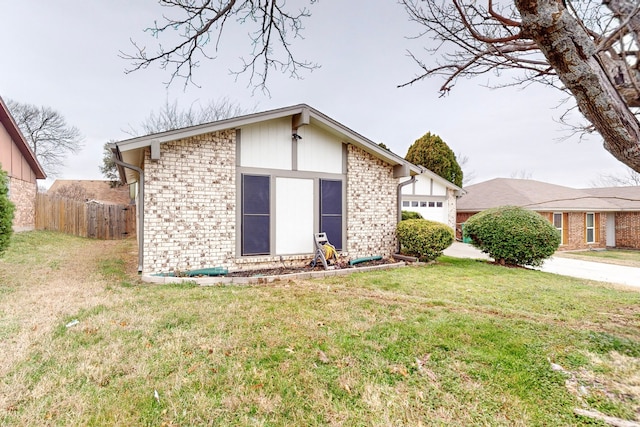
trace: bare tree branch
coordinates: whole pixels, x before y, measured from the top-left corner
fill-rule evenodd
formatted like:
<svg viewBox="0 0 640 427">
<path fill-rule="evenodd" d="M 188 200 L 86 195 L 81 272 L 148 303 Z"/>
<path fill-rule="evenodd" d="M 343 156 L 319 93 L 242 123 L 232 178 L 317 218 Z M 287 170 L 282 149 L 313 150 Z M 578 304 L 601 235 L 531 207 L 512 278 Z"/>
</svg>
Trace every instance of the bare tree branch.
<svg viewBox="0 0 640 427">
<path fill-rule="evenodd" d="M 519 0 L 501 2 L 498 8 L 492 0 L 435 0 L 431 1 L 401 0 L 411 19 L 421 25 L 425 30 L 418 36 L 431 38 L 437 42 L 436 48 L 427 49 L 432 59 L 427 64 L 411 52 L 410 54 L 423 72 L 401 86 L 407 86 L 434 75 L 443 75 L 445 80 L 440 92 L 448 94 L 460 77 L 473 77 L 491 71 L 497 73 L 508 69 L 520 72 L 515 79 L 516 84 L 542 83 L 556 87 L 569 93 L 574 97 L 580 111 L 591 123 L 583 130 L 597 130 L 604 140 L 604 147 L 620 161 L 640 172 L 640 124 L 635 115 L 640 104 L 640 59 L 638 55 L 640 40 L 640 4 L 633 0 L 607 0 L 600 4 L 590 0 L 578 2 L 551 0 Z"/>
<path fill-rule="evenodd" d="M 269 73 L 273 68 L 296 78 L 301 78 L 300 71 L 318 68 L 317 64 L 296 59 L 291 48 L 291 40 L 302 37 L 303 20 L 311 15 L 306 7 L 293 12 L 286 8 L 287 4 L 285 0 L 159 0 L 160 4 L 170 10 L 175 15 L 165 15 L 161 24 L 156 23 L 146 30 L 156 39 L 164 38 L 170 40 L 159 43 L 156 53 L 147 53 L 147 47 L 132 40 L 133 53 L 120 52 L 120 57 L 131 62 L 131 67 L 125 71 L 129 73 L 146 68 L 155 62 L 161 68 L 171 72 L 167 85 L 171 84 L 175 79 L 183 79 L 185 85 L 192 83 L 197 86 L 194 80 L 194 69 L 198 67 L 201 59 L 215 59 L 225 27 L 231 24 L 252 28 L 249 32 L 250 36 L 251 50 L 249 56 L 241 58 L 242 64 L 238 69 L 231 72 L 238 76 L 245 73 L 249 74 L 249 85 L 265 90 Z M 179 42 L 168 39 L 177 33 Z M 211 43 L 212 37 L 216 39 L 216 43 Z M 309 0 L 312 5 L 317 0 Z"/>
<path fill-rule="evenodd" d="M 82 136 L 77 128 L 69 125 L 61 114 L 49 107 L 44 106 L 40 107 L 34 105 L 21 103 L 14 100 L 8 100 L 7 104 L 18 126 L 25 137 L 40 164 L 49 176 L 56 176 L 59 172 L 64 163 L 65 158 L 70 154 L 76 154 L 82 147 Z"/>
</svg>

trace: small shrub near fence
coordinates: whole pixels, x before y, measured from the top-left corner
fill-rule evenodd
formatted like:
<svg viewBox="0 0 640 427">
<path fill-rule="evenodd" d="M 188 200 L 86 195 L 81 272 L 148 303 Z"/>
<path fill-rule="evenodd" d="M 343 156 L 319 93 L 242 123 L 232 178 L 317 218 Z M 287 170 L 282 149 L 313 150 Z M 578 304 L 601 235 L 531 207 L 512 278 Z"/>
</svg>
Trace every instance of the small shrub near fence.
<svg viewBox="0 0 640 427">
<path fill-rule="evenodd" d="M 79 236 L 106 240 L 111 239 L 120 239 L 135 235 L 136 210 L 134 205 L 126 205 L 104 204 L 92 202 L 84 202 L 71 199 L 49 196 L 43 193 L 38 193 L 36 199 L 36 229 L 56 231 Z"/>
</svg>

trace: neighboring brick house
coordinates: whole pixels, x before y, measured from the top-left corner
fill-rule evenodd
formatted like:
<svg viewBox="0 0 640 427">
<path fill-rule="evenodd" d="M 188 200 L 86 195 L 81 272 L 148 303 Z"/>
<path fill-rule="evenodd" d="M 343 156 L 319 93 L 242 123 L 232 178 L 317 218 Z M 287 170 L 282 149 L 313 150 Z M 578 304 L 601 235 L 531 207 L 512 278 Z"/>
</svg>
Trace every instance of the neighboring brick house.
<svg viewBox="0 0 640 427">
<path fill-rule="evenodd" d="M 517 206 L 536 211 L 553 223 L 560 232 L 562 240 L 559 250 L 570 250 L 611 247 L 635 249 L 640 249 L 640 187 L 621 187 L 577 189 L 532 180 L 498 178 L 465 187 L 466 194 L 458 200 L 457 211 L 457 221 L 459 225 L 464 223 L 469 217 L 485 209 L 506 205 Z"/>
<path fill-rule="evenodd" d="M 13 225 L 15 231 L 31 230 L 35 228 L 35 202 L 37 190 L 37 179 L 45 179 L 46 175 L 18 127 L 7 106 L 0 96 L 0 163 L 3 170 L 7 172 L 9 179 L 9 197 L 15 206 Z"/>
<path fill-rule="evenodd" d="M 47 191 L 48 194 L 54 194 L 59 193 L 65 195 L 72 195 L 75 197 L 81 196 L 86 201 L 92 201 L 105 204 L 114 204 L 125 205 L 130 204 L 132 200 L 128 186 L 112 186 L 110 181 L 106 180 L 64 180 L 56 179 Z"/>
<path fill-rule="evenodd" d="M 124 183 L 139 183 L 138 212 L 142 213 L 139 241 L 141 247 L 140 270 L 145 274 L 162 273 L 212 267 L 223 267 L 235 270 L 308 263 L 314 252 L 313 233 L 326 232 L 330 241 L 343 255 L 353 258 L 376 255 L 388 256 L 396 251 L 395 228 L 399 214 L 400 178 L 421 173 L 421 169 L 307 105 L 302 104 L 118 142 L 112 145 Z"/>
</svg>

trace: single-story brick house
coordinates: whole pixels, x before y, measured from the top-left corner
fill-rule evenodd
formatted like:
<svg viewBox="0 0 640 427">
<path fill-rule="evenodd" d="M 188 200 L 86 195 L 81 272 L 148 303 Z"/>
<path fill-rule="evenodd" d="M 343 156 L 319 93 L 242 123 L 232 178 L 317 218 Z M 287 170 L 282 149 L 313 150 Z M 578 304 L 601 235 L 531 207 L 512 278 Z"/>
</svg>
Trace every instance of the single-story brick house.
<svg viewBox="0 0 640 427">
<path fill-rule="evenodd" d="M 640 249 L 640 186 L 578 189 L 533 180 L 497 178 L 465 187 L 466 194 L 458 199 L 457 212 L 457 223 L 462 224 L 471 216 L 485 209 L 507 205 L 518 206 L 538 212 L 554 224 L 561 234 L 562 240 L 559 250 L 571 250 L 612 247 L 619 248 Z"/>
<path fill-rule="evenodd" d="M 313 233 L 326 232 L 331 243 L 344 255 L 351 258 L 392 255 L 396 249 L 395 227 L 398 220 L 401 191 L 400 178 L 421 174 L 423 170 L 309 106 L 302 104 L 117 142 L 111 146 L 124 183 L 138 183 L 139 241 L 141 251 L 139 268 L 143 274 L 167 273 L 213 267 L 227 267 L 230 271 L 307 263 L 314 254 Z"/>
<path fill-rule="evenodd" d="M 35 228 L 35 204 L 37 189 L 37 179 L 46 179 L 46 174 L 25 139 L 4 101 L 0 98 L 0 163 L 3 170 L 7 172 L 9 180 L 9 197 L 15 206 L 13 225 L 15 231 L 31 230 Z"/>
<path fill-rule="evenodd" d="M 455 229 L 456 225 L 456 199 L 465 192 L 459 187 L 429 170 L 425 170 L 424 172 L 416 176 L 414 181 L 402 187 L 402 210 L 416 212 L 420 214 L 425 219 L 444 223 Z"/>
</svg>

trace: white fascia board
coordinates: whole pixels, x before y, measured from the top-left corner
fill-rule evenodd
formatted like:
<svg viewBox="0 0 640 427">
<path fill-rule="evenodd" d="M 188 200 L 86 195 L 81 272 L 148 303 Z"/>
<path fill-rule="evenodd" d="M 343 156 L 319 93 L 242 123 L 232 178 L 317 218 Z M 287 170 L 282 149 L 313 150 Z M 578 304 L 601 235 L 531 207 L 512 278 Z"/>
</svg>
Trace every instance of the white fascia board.
<svg viewBox="0 0 640 427">
<path fill-rule="evenodd" d="M 148 135 L 127 140 L 116 143 L 121 152 L 139 149 L 150 146 L 152 141 L 159 141 L 161 144 L 167 142 L 191 137 L 223 130 L 233 129 L 259 122 L 285 117 L 300 113 L 306 108 L 311 108 L 305 105 L 296 105 L 296 106 L 247 115 L 181 129 Z"/>
<path fill-rule="evenodd" d="M 448 188 L 454 189 L 455 190 L 461 194 L 465 194 L 466 192 L 461 188 L 442 177 L 440 176 L 428 169 L 422 169 L 423 173 L 422 174 L 426 175 L 435 181 L 438 182 Z"/>
<path fill-rule="evenodd" d="M 337 133 L 346 138 L 348 142 L 352 143 L 362 149 L 392 165 L 407 164 L 411 172 L 411 176 L 421 173 L 421 168 L 417 167 L 396 154 L 379 146 L 379 145 L 358 133 L 311 108 L 310 107 L 311 118 L 315 121 L 321 124 L 321 127 Z"/>
</svg>

